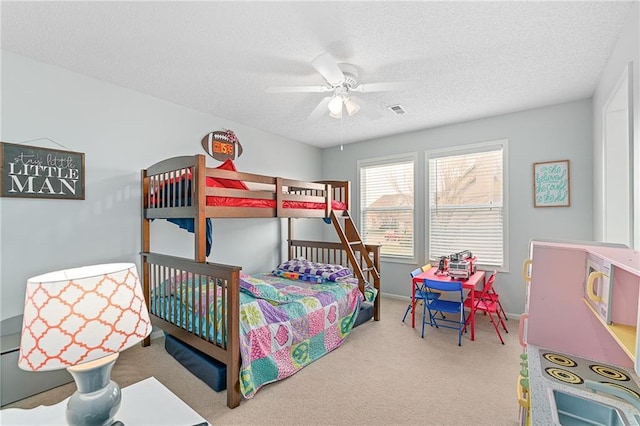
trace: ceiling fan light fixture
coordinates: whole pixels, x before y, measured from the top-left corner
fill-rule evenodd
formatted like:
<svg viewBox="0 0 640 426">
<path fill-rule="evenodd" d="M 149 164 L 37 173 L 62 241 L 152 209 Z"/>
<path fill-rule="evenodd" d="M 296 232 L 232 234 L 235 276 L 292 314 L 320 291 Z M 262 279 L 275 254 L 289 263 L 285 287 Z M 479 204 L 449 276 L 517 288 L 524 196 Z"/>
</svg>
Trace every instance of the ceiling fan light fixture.
<svg viewBox="0 0 640 426">
<path fill-rule="evenodd" d="M 345 105 L 346 110 L 349 116 L 351 116 L 358 112 L 360 109 L 360 105 L 352 99 L 351 98 L 347 98 L 344 103 Z"/>
<path fill-rule="evenodd" d="M 329 116 L 336 119 L 341 119 L 342 117 L 342 110 L 341 110 L 336 113 L 335 113 L 331 111 L 329 112 Z"/>
<path fill-rule="evenodd" d="M 341 115 L 342 109 L 343 100 L 341 96 L 334 96 L 328 104 L 328 108 L 331 113 L 336 115 L 339 114 Z"/>
</svg>

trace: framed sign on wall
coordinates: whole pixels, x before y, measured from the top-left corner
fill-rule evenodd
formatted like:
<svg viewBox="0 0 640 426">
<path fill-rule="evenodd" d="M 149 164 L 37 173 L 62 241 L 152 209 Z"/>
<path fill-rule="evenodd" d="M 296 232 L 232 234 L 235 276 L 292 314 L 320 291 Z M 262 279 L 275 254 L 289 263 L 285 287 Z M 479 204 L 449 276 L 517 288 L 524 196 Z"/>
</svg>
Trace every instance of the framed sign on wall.
<svg viewBox="0 0 640 426">
<path fill-rule="evenodd" d="M 570 171 L 569 160 L 558 160 L 560 161 L 539 162 L 533 164 L 534 194 L 534 207 L 570 207 Z"/>
<path fill-rule="evenodd" d="M 36 198 L 70 199 L 85 200 L 85 158 L 83 153 L 50 149 L 24 145 L 0 142 L 0 196 L 5 197 Z"/>
</svg>

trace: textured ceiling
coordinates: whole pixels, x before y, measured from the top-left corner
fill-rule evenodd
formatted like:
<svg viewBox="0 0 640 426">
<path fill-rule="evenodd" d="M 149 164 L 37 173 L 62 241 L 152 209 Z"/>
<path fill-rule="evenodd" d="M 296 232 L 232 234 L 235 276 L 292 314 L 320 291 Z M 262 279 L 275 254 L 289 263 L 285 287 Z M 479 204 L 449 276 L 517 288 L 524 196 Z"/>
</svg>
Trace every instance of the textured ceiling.
<svg viewBox="0 0 640 426">
<path fill-rule="evenodd" d="M 319 147 L 326 147 L 590 97 L 618 37 L 632 2 L 619 1 L 524 2 L 239 2 L 1 2 L 1 49 L 272 133 Z M 266 94 L 269 86 L 298 85 L 320 85 L 326 82 L 309 62 L 326 51 L 339 61 L 358 66 L 359 82 L 416 81 L 415 89 L 396 92 L 365 93 L 358 96 L 383 116 L 375 121 L 361 113 L 339 120 L 326 116 L 312 123 L 306 119 L 326 93 Z M 408 113 L 398 117 L 386 107 L 400 103 Z"/>
</svg>

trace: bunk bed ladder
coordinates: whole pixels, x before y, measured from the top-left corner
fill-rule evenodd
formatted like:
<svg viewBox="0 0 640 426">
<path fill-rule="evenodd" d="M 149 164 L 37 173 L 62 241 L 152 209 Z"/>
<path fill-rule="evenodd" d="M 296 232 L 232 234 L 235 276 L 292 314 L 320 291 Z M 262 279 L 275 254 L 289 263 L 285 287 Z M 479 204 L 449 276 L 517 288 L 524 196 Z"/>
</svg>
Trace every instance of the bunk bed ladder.
<svg viewBox="0 0 640 426">
<path fill-rule="evenodd" d="M 364 293 L 364 284 L 367 280 L 364 273 L 369 272 L 377 281 L 380 277 L 379 272 L 376 268 L 352 219 L 347 210 L 343 211 L 342 219 L 344 219 L 344 230 L 338 217 L 332 209 L 330 215 L 331 220 L 344 247 L 350 262 L 352 265 L 355 273 L 360 282 L 360 288 Z M 355 252 L 359 252 L 362 259 L 364 259 L 366 266 L 363 270 L 361 263 L 356 257 Z"/>
</svg>

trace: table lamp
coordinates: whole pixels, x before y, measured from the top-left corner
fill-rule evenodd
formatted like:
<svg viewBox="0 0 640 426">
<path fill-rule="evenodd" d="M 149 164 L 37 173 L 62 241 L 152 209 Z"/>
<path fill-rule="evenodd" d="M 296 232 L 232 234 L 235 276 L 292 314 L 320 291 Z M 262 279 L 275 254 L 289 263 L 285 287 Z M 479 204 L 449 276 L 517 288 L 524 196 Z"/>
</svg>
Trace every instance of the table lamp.
<svg viewBox="0 0 640 426">
<path fill-rule="evenodd" d="M 114 423 L 114 418 L 121 401 L 120 387 L 109 377 L 120 352 L 141 341 L 151 333 L 152 328 L 135 265 L 131 263 L 114 263 L 89 266 L 53 272 L 31 278 L 27 281 L 19 360 L 18 364 L 21 369 L 32 371 L 45 371 L 66 368 L 75 380 L 78 389 L 67 402 L 66 418 L 69 425 L 109 425 Z"/>
</svg>

